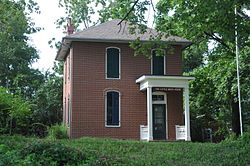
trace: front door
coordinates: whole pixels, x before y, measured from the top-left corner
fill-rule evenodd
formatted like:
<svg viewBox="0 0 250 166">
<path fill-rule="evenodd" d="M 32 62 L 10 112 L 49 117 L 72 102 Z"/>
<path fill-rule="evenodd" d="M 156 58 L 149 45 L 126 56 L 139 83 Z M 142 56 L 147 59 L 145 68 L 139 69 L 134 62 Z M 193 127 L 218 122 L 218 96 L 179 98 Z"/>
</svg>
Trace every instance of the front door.
<svg viewBox="0 0 250 166">
<path fill-rule="evenodd" d="M 156 140 L 165 140 L 166 138 L 166 105 L 164 104 L 153 104 L 153 139 Z"/>
</svg>

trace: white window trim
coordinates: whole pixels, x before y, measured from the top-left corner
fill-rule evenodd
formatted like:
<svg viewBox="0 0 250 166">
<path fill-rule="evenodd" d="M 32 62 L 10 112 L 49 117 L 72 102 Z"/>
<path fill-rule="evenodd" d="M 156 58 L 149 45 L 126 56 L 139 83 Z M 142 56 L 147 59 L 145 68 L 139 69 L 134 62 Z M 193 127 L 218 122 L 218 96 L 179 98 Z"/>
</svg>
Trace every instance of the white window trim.
<svg viewBox="0 0 250 166">
<path fill-rule="evenodd" d="M 121 93 L 119 91 L 115 90 L 109 90 L 105 92 L 105 105 L 104 103 L 105 107 L 105 127 L 121 127 Z M 109 92 L 115 92 L 119 93 L 119 125 L 107 125 L 107 93 Z"/>
<path fill-rule="evenodd" d="M 164 49 L 160 49 L 163 50 L 164 54 L 163 58 L 164 56 L 164 75 L 166 75 L 166 51 Z M 153 76 L 153 51 L 158 49 L 152 49 L 151 52 L 151 57 L 152 55 L 151 62 L 151 73 Z"/>
<path fill-rule="evenodd" d="M 166 106 L 165 105 L 166 111 L 166 116 L 165 114 L 166 118 L 166 124 L 165 122 L 166 128 L 166 140 L 168 140 L 168 112 L 167 105 L 168 107 L 167 102 L 167 96 L 166 92 L 156 91 L 157 92 L 153 92 L 152 95 L 164 95 L 164 101 L 152 101 L 152 104 L 165 104 Z"/>
<path fill-rule="evenodd" d="M 112 47 L 108 47 L 106 48 L 105 57 L 105 79 L 121 79 L 121 49 L 120 48 L 111 46 Z M 114 48 L 119 50 L 119 77 L 117 78 L 108 78 L 107 75 L 107 49 L 109 49 L 110 48 Z"/>
<path fill-rule="evenodd" d="M 167 104 L 167 101 L 166 97 L 167 97 L 165 92 L 155 91 L 157 92 L 153 92 L 152 95 L 152 96 L 155 95 L 163 95 L 164 96 L 164 100 L 162 101 L 153 101 L 152 99 L 152 103 L 155 104 Z"/>
</svg>

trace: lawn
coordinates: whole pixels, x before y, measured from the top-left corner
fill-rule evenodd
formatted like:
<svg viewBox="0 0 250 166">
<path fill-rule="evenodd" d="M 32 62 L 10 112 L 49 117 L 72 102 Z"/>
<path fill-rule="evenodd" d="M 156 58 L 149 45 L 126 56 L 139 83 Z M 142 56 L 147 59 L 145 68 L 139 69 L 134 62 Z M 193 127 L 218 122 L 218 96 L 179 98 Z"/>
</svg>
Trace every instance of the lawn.
<svg viewBox="0 0 250 166">
<path fill-rule="evenodd" d="M 202 143 L 180 142 L 149 142 L 151 143 L 135 141 L 118 140 L 99 138 L 64 139 L 56 140 L 46 139 L 28 138 L 21 136 L 0 136 L 0 165 L 82 165 L 153 165 L 158 166 L 162 165 L 177 166 L 221 166 L 245 166 L 250 165 L 250 135 L 248 132 L 244 137 L 237 140 L 219 143 Z"/>
</svg>

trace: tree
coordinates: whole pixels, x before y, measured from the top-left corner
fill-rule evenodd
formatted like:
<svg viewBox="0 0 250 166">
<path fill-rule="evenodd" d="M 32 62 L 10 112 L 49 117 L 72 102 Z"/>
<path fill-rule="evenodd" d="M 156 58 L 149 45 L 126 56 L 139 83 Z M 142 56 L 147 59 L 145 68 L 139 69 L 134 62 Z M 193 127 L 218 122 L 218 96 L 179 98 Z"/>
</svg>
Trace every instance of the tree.
<svg viewBox="0 0 250 166">
<path fill-rule="evenodd" d="M 249 10 L 250 2 L 244 0 L 234 1 L 228 0 L 218 1 L 214 0 L 208 1 L 198 1 L 200 0 L 185 1 L 169 0 L 171 1 L 161 0 L 157 5 L 159 12 L 157 19 L 157 23 L 159 28 L 172 34 L 191 39 L 195 42 L 194 46 L 198 47 L 201 51 L 202 55 L 206 58 L 206 66 L 198 70 L 209 71 L 206 76 L 213 82 L 211 86 L 209 82 L 204 82 L 200 80 L 196 81 L 200 83 L 197 87 L 211 88 L 207 92 L 206 98 L 212 98 L 208 101 L 217 101 L 210 108 L 211 102 L 200 101 L 199 104 L 207 107 L 220 113 L 224 111 L 231 111 L 232 119 L 231 123 L 233 131 L 239 135 L 239 116 L 236 79 L 235 53 L 235 36 L 236 24 L 239 35 L 239 45 L 241 52 L 241 77 L 242 78 L 241 83 L 244 88 L 242 92 L 245 99 L 249 98 L 248 91 L 250 90 L 249 83 L 247 76 L 249 69 L 249 60 L 247 50 L 249 50 L 249 33 L 250 25 L 249 16 L 243 11 L 247 9 Z M 211 40 L 215 42 L 214 48 L 212 50 L 208 50 L 208 46 Z M 203 94 L 203 89 L 198 88 L 197 95 Z M 195 100 L 202 100 L 202 97 L 198 98 L 192 101 L 198 103 Z M 169 15 L 169 11 L 174 11 L 174 15 Z M 234 12 L 235 7 L 237 7 L 237 16 Z M 207 109 L 203 108 L 203 113 L 206 113 Z M 194 76 L 200 72 L 193 72 Z"/>
<path fill-rule="evenodd" d="M 31 117 L 32 113 L 31 109 L 31 105 L 29 102 L 25 101 L 19 96 L 11 94 L 8 89 L 0 88 L 0 133 L 3 134 L 25 134 L 23 135 L 29 134 L 30 129 L 29 131 Z"/>
<path fill-rule="evenodd" d="M 38 89 L 35 94 L 34 99 L 34 108 L 32 120 L 33 126 L 33 132 L 37 134 L 39 136 L 46 136 L 46 133 L 47 127 L 57 124 L 59 124 L 62 122 L 63 110 L 63 90 L 62 92 L 63 86 L 63 78 L 61 74 L 62 74 L 62 63 L 54 63 L 53 72 L 51 73 L 48 72 L 45 74 L 46 80 Z"/>
<path fill-rule="evenodd" d="M 30 129 L 34 129 L 39 122 L 46 131 L 46 125 L 50 126 L 56 123 L 60 123 L 62 119 L 62 77 L 55 73 L 42 73 L 38 70 L 31 68 L 31 64 L 39 58 L 36 49 L 28 44 L 29 39 L 27 35 L 38 31 L 41 29 L 35 27 L 33 22 L 30 21 L 29 14 L 32 12 L 40 13 L 36 3 L 31 0 L 27 1 L 21 0 L 17 1 L 11 0 L 4 0 L 0 2 L 0 56 L 1 60 L 0 65 L 0 112 L 1 116 L 0 121 L 1 133 L 9 133 L 30 134 Z M 62 66 L 56 66 L 55 70 L 58 72 L 61 70 Z M 1 87 L 5 87 L 7 89 L 2 89 Z"/>
<path fill-rule="evenodd" d="M 0 60 L 1 58 L 0 66 L 0 86 L 6 87 L 14 93 L 20 94 L 26 98 L 34 96 L 34 91 L 43 81 L 43 77 L 41 72 L 32 68 L 29 66 L 39 58 L 36 49 L 28 44 L 28 39 L 27 35 L 35 32 L 41 29 L 34 27 L 34 23 L 30 21 L 29 14 L 31 12 L 39 12 L 38 8 L 36 3 L 31 0 L 27 3 L 23 0 L 18 1 L 6 0 L 2 0 L 0 3 Z"/>
<path fill-rule="evenodd" d="M 126 20 L 135 23 L 143 23 L 145 24 L 147 22 L 144 15 L 147 8 L 146 6 L 149 5 L 149 1 L 147 0 L 141 2 L 137 0 L 135 4 L 135 0 L 107 0 L 109 1 L 103 0 L 82 0 L 78 1 L 68 0 L 60 0 L 59 3 L 59 7 L 61 7 L 65 9 L 66 16 L 72 18 L 72 23 L 76 29 L 76 31 L 83 29 L 89 28 L 91 26 L 108 21 L 110 19 L 122 19 L 127 13 Z M 62 26 L 66 29 L 66 17 L 62 17 L 58 19 L 56 24 L 60 27 Z M 94 14 L 99 14 L 99 19 L 95 22 L 91 21 L 91 16 Z M 95 10 L 93 6 L 97 7 L 101 7 L 101 9 L 99 10 Z M 133 10 L 130 9 L 133 7 Z M 135 6 L 133 5 L 136 4 Z"/>
</svg>

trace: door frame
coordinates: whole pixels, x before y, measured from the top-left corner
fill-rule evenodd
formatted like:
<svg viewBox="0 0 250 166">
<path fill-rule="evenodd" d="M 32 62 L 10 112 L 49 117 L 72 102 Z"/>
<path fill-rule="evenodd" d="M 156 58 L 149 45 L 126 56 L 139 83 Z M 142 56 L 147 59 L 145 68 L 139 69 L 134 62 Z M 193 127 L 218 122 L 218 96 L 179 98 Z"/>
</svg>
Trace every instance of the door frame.
<svg viewBox="0 0 250 166">
<path fill-rule="evenodd" d="M 166 111 L 165 118 L 166 118 L 165 121 L 166 137 L 166 140 L 168 140 L 168 118 L 167 114 L 168 116 L 167 111 L 167 96 L 166 92 L 158 91 L 155 92 L 154 93 L 153 91 L 152 96 L 155 95 L 164 95 L 164 100 L 162 101 L 153 101 L 153 96 L 152 99 L 152 112 L 153 110 L 153 104 L 165 104 L 165 110 L 166 108 L 165 113 Z M 153 115 L 152 117 L 152 122 L 153 120 Z M 154 141 L 154 138 L 153 139 Z"/>
</svg>

